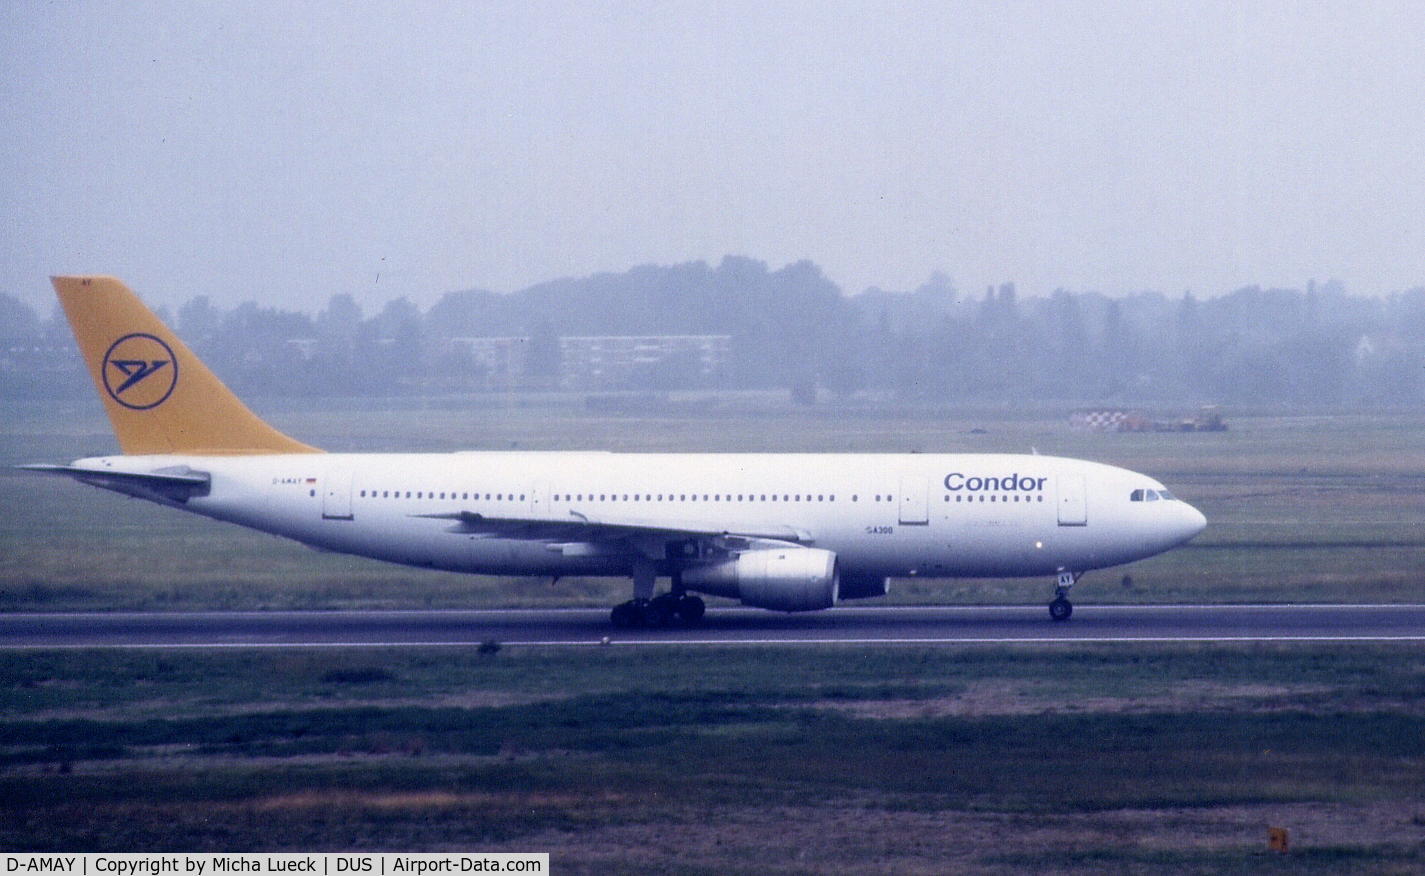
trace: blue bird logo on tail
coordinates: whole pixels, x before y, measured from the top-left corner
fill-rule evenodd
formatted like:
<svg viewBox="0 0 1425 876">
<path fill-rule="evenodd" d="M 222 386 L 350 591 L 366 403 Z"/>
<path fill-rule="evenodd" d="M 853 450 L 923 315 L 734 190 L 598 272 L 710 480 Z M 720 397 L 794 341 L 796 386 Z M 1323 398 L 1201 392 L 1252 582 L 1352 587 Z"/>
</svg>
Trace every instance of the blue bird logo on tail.
<svg viewBox="0 0 1425 876">
<path fill-rule="evenodd" d="M 177 361 L 172 350 L 165 342 L 150 334 L 134 333 L 121 337 L 110 346 L 103 359 L 102 374 L 105 388 L 111 398 L 120 405 L 133 410 L 149 410 L 162 404 L 171 394 L 177 383 Z"/>
</svg>

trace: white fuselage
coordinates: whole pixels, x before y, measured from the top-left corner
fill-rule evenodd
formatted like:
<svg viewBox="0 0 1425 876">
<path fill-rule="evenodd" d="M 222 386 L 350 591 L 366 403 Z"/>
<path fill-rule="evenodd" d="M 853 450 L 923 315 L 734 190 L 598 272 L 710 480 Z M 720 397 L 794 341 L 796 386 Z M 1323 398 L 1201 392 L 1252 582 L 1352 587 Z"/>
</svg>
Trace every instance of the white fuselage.
<svg viewBox="0 0 1425 876">
<path fill-rule="evenodd" d="M 464 533 L 449 517 L 463 513 L 504 520 L 567 521 L 778 537 L 835 552 L 844 571 L 868 575 L 942 577 L 1017 577 L 1104 568 L 1152 556 L 1193 538 L 1206 524 L 1198 510 L 1169 496 L 1155 480 L 1128 470 L 1086 461 L 1035 455 L 952 454 L 629 454 L 598 452 L 466 452 L 445 454 L 305 454 L 238 456 L 113 456 L 76 461 L 86 469 L 147 473 L 184 467 L 210 475 L 210 490 L 174 506 L 299 541 L 315 547 L 411 565 L 467 572 L 516 575 L 630 575 L 637 552 L 609 543 L 580 544 L 549 537 L 523 538 Z"/>
</svg>

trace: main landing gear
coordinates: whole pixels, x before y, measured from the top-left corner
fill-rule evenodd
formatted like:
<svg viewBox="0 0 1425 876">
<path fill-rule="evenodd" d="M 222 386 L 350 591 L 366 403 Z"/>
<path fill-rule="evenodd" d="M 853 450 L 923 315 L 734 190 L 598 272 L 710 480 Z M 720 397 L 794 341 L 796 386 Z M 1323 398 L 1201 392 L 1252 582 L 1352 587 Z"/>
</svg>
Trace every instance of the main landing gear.
<svg viewBox="0 0 1425 876">
<path fill-rule="evenodd" d="M 699 597 L 687 594 L 666 593 L 651 599 L 633 599 L 615 606 L 611 612 L 610 619 L 613 626 L 620 628 L 647 627 L 667 627 L 678 621 L 689 626 L 701 621 L 706 609 L 704 601 Z"/>
<path fill-rule="evenodd" d="M 619 628 L 646 627 L 665 627 L 678 620 L 687 625 L 695 624 L 702 619 L 705 613 L 705 603 L 698 597 L 687 594 L 678 575 L 674 574 L 672 591 L 655 597 L 653 593 L 656 581 L 656 569 L 651 561 L 641 558 L 633 566 L 634 598 L 613 608 L 610 617 L 612 625 Z"/>
<path fill-rule="evenodd" d="M 1050 616 L 1055 621 L 1066 621 L 1072 616 L 1073 606 L 1067 597 L 1070 590 L 1076 582 L 1080 574 L 1069 571 L 1061 571 L 1058 576 L 1055 591 L 1055 598 L 1049 605 Z"/>
</svg>

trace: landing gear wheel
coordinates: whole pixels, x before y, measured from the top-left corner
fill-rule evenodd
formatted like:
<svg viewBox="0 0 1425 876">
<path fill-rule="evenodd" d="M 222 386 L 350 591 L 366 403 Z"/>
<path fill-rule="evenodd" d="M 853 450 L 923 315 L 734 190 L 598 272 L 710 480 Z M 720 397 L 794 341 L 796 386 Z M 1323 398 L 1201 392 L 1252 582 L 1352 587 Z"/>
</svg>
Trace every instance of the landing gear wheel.
<svg viewBox="0 0 1425 876">
<path fill-rule="evenodd" d="M 685 595 L 677 600 L 677 615 L 687 625 L 697 624 L 704 616 L 706 609 L 704 601 L 697 596 Z"/>
<path fill-rule="evenodd" d="M 1049 610 L 1051 618 L 1055 621 L 1066 621 L 1071 617 L 1073 609 L 1072 604 L 1064 597 L 1060 596 L 1053 600 L 1049 605 Z"/>
<path fill-rule="evenodd" d="M 650 627 L 661 627 L 669 625 L 675 613 L 675 607 L 667 597 L 659 597 L 648 601 L 635 600 L 636 609 L 644 625 Z"/>
<path fill-rule="evenodd" d="M 699 597 L 683 594 L 666 593 L 652 599 L 634 599 L 615 606 L 610 613 L 611 624 L 618 628 L 666 627 L 679 620 L 686 625 L 693 625 L 702 619 L 705 613 L 705 604 Z"/>
<path fill-rule="evenodd" d="M 611 624 L 617 628 L 630 628 L 638 625 L 642 620 L 632 600 L 615 606 L 611 611 L 610 618 Z"/>
</svg>

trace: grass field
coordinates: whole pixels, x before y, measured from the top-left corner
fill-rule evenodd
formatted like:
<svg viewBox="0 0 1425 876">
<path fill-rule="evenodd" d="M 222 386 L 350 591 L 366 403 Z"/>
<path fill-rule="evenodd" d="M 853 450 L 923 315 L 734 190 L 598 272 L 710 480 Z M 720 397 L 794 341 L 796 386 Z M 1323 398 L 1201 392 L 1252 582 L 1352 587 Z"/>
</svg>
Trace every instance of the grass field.
<svg viewBox="0 0 1425 876">
<path fill-rule="evenodd" d="M 434 650 L 243 653 L 44 653 L 0 662 L 0 846 L 12 849 L 292 849 L 447 848 L 550 850 L 560 871 L 805 872 L 867 868 L 875 871 L 1177 869 L 1209 871 L 1273 868 L 1265 849 L 1267 825 L 1288 826 L 1296 840 L 1292 870 L 1348 865 L 1405 872 L 1425 866 L 1425 654 L 1405 647 L 1065 647 L 1056 650 L 959 648 L 504 651 Z"/>
<path fill-rule="evenodd" d="M 1404 872 L 1425 871 L 1425 653 L 1416 645 L 1065 645 L 1051 647 L 619 649 L 476 649 L 0 652 L 0 847 L 13 850 L 548 850 L 559 872 Z M 1130 567 L 1089 576 L 1075 593 L 1080 602 L 1419 601 L 1425 597 L 1425 415 L 1234 415 L 1226 435 L 1098 435 L 1069 432 L 1064 411 L 789 410 L 755 397 L 621 415 L 512 399 L 479 405 L 431 402 L 363 410 L 263 408 L 282 428 L 329 449 L 596 448 L 627 450 L 1029 450 L 1098 459 L 1156 475 L 1206 512 L 1211 526 L 1193 545 Z M 624 581 L 516 581 L 425 572 L 331 555 L 62 481 L 0 472 L 0 610 L 398 607 L 607 604 L 627 597 Z M 0 465 L 111 452 L 114 445 L 96 407 L 0 404 Z M 893 602 L 1041 602 L 1046 581 L 898 582 Z M 1265 851 L 1268 825 L 1291 829 L 1294 851 L 1284 858 Z"/>
<path fill-rule="evenodd" d="M 1414 602 L 1425 598 L 1425 414 L 1234 415 L 1229 433 L 1108 435 L 1069 431 L 1065 411 L 867 409 L 859 407 L 793 409 L 756 397 L 730 397 L 701 403 L 677 402 L 634 414 L 600 413 L 569 400 L 496 399 L 375 404 L 357 412 L 346 405 L 258 408 L 291 433 L 333 450 L 538 449 L 848 451 L 1041 451 L 1119 464 L 1158 477 L 1206 513 L 1211 525 L 1191 546 L 1128 567 L 1090 574 L 1075 592 L 1080 602 Z M 60 480 L 0 469 L 0 610 L 417 607 L 605 605 L 627 598 L 627 582 L 601 579 L 515 580 L 438 573 L 313 552 L 294 544 Z M 0 465 L 68 459 L 115 449 L 96 402 L 87 404 L 8 404 L 1 407 Z M 1050 591 L 1047 581 L 906 581 L 895 583 L 891 603 L 1039 602 Z"/>
</svg>

